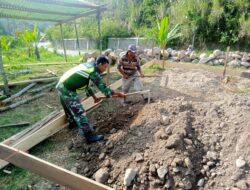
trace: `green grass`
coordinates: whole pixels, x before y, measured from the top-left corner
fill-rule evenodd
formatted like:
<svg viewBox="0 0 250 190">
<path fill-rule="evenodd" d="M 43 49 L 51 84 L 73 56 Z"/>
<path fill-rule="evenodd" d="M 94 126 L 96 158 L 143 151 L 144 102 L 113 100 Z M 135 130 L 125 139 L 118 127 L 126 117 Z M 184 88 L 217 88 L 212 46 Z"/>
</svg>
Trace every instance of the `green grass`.
<svg viewBox="0 0 250 190">
<path fill-rule="evenodd" d="M 16 49 L 12 49 L 10 53 L 10 62 L 8 59 L 6 55 L 3 51 L 3 63 L 6 65 L 14 66 L 18 66 L 20 64 L 27 64 L 41 62 L 45 62 L 49 63 L 54 62 L 65 62 L 65 60 L 64 55 L 63 55 L 56 53 L 47 51 L 45 48 L 41 48 L 39 49 L 40 55 L 40 61 L 37 60 L 34 54 L 32 54 L 30 58 L 28 55 L 27 50 L 26 48 L 20 48 Z M 76 61 L 78 61 L 80 57 L 81 56 L 67 56 L 69 62 Z"/>
<path fill-rule="evenodd" d="M 146 74 L 150 74 L 155 73 L 160 71 L 164 71 L 165 69 L 162 68 L 162 65 L 158 64 L 154 64 L 149 67 L 143 70 L 143 73 Z"/>
</svg>

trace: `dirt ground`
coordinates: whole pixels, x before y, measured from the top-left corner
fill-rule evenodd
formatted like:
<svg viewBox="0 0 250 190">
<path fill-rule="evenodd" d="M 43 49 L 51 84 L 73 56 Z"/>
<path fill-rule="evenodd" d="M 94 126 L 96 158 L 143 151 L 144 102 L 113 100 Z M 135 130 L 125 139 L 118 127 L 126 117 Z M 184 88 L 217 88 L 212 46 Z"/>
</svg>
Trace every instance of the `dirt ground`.
<svg viewBox="0 0 250 190">
<path fill-rule="evenodd" d="M 149 105 L 139 97 L 132 97 L 130 105 L 122 106 L 119 101 L 110 100 L 90 114 L 89 117 L 97 132 L 105 134 L 105 141 L 88 145 L 77 133 L 76 129 L 72 132 L 75 137 L 68 140 L 65 151 L 77 153 L 74 166 L 70 170 L 96 180 L 116 189 L 172 189 L 237 190 L 250 190 L 250 120 L 250 93 L 239 93 L 246 85 L 250 86 L 250 80 L 238 77 L 231 77 L 227 84 L 223 83 L 218 75 L 204 70 L 192 69 L 172 68 L 161 73 L 168 77 L 147 78 L 143 80 L 145 88 L 151 90 L 152 101 Z M 49 189 L 66 189 L 54 183 Z"/>
<path fill-rule="evenodd" d="M 242 93 L 246 86 L 250 87 L 250 80 L 236 76 L 230 77 L 227 84 L 223 83 L 217 73 L 196 68 L 171 67 L 160 74 L 167 77 L 143 78 L 144 87 L 151 90 L 152 100 L 150 104 L 144 102 L 140 96 L 130 97 L 131 103 L 126 106 L 121 105 L 119 100 L 109 99 L 100 107 L 88 114 L 90 120 L 97 132 L 105 135 L 105 141 L 89 144 L 77 134 L 77 129 L 66 129 L 51 138 L 61 142 L 62 147 L 57 147 L 54 151 L 46 154 L 46 160 L 58 160 L 55 163 L 82 175 L 98 181 L 118 190 L 123 189 L 136 190 L 157 189 L 182 190 L 186 189 L 213 190 L 250 190 L 250 91 Z M 33 185 L 35 189 L 65 190 L 66 188 L 43 181 Z M 65 161 L 69 155 L 74 155 L 70 165 L 66 165 Z"/>
</svg>

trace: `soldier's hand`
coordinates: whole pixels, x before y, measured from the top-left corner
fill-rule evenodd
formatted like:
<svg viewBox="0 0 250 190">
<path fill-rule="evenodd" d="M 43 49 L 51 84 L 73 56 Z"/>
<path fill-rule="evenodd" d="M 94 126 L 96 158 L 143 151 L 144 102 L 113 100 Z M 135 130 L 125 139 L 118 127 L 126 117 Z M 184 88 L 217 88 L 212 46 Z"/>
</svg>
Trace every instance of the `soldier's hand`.
<svg viewBox="0 0 250 190">
<path fill-rule="evenodd" d="M 124 93 L 119 92 L 116 92 L 112 95 L 115 96 L 116 96 L 120 98 L 125 98 L 126 97 Z"/>
<path fill-rule="evenodd" d="M 92 96 L 94 100 L 94 103 L 97 103 L 101 101 L 102 99 L 103 98 L 99 98 L 95 96 Z"/>
</svg>

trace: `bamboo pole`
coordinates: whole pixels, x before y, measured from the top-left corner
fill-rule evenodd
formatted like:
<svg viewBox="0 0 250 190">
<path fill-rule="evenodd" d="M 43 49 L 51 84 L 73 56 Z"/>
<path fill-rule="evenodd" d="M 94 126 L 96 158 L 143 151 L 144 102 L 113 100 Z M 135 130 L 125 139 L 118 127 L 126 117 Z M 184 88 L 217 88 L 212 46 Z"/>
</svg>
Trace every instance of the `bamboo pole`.
<svg viewBox="0 0 250 190">
<path fill-rule="evenodd" d="M 60 24 L 60 29 L 62 41 L 63 49 L 64 51 L 65 61 L 68 62 L 67 58 L 66 49 L 64 41 L 64 37 L 62 28 L 62 24 Z"/>
<path fill-rule="evenodd" d="M 4 83 L 3 88 L 4 86 L 4 94 L 7 96 L 11 95 L 10 94 L 9 85 L 8 87 L 8 82 L 4 69 L 2 59 L 2 47 L 0 42 L 0 73 L 2 77 Z"/>
<path fill-rule="evenodd" d="M 22 90 L 8 98 L 2 101 L 2 103 L 6 104 L 10 102 L 14 99 L 22 95 L 38 83 L 32 83 L 30 84 L 26 87 L 22 89 Z"/>
<path fill-rule="evenodd" d="M 45 95 L 45 93 L 41 93 L 43 94 L 38 94 L 32 97 L 30 97 L 28 98 L 15 103 L 8 106 L 7 106 L 0 108 L 0 113 L 6 111 L 17 107 L 28 102 L 32 101 L 41 97 Z"/>
<path fill-rule="evenodd" d="M 21 123 L 13 124 L 1 125 L 0 128 L 4 128 L 15 127 L 22 127 L 30 125 L 30 123 L 28 122 L 25 122 Z"/>
</svg>

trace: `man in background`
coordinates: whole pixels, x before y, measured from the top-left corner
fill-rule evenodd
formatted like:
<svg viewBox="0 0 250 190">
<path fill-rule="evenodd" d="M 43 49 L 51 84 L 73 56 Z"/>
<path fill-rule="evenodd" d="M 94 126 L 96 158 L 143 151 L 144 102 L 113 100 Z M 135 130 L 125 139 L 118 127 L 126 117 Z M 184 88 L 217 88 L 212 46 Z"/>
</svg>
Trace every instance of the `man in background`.
<svg viewBox="0 0 250 190">
<path fill-rule="evenodd" d="M 144 77 L 143 76 L 142 70 L 140 64 L 140 60 L 136 54 L 137 53 L 137 49 L 135 45 L 129 45 L 126 54 L 123 55 L 119 60 L 117 68 L 120 73 L 122 76 L 122 90 L 124 94 L 128 93 L 131 87 L 133 86 L 136 91 L 142 91 L 143 89 L 143 85 L 140 80 L 140 77 Z M 124 96 L 123 105 L 126 105 L 127 103 L 126 99 Z M 148 100 L 146 99 L 148 98 L 144 97 L 145 100 Z"/>
</svg>

